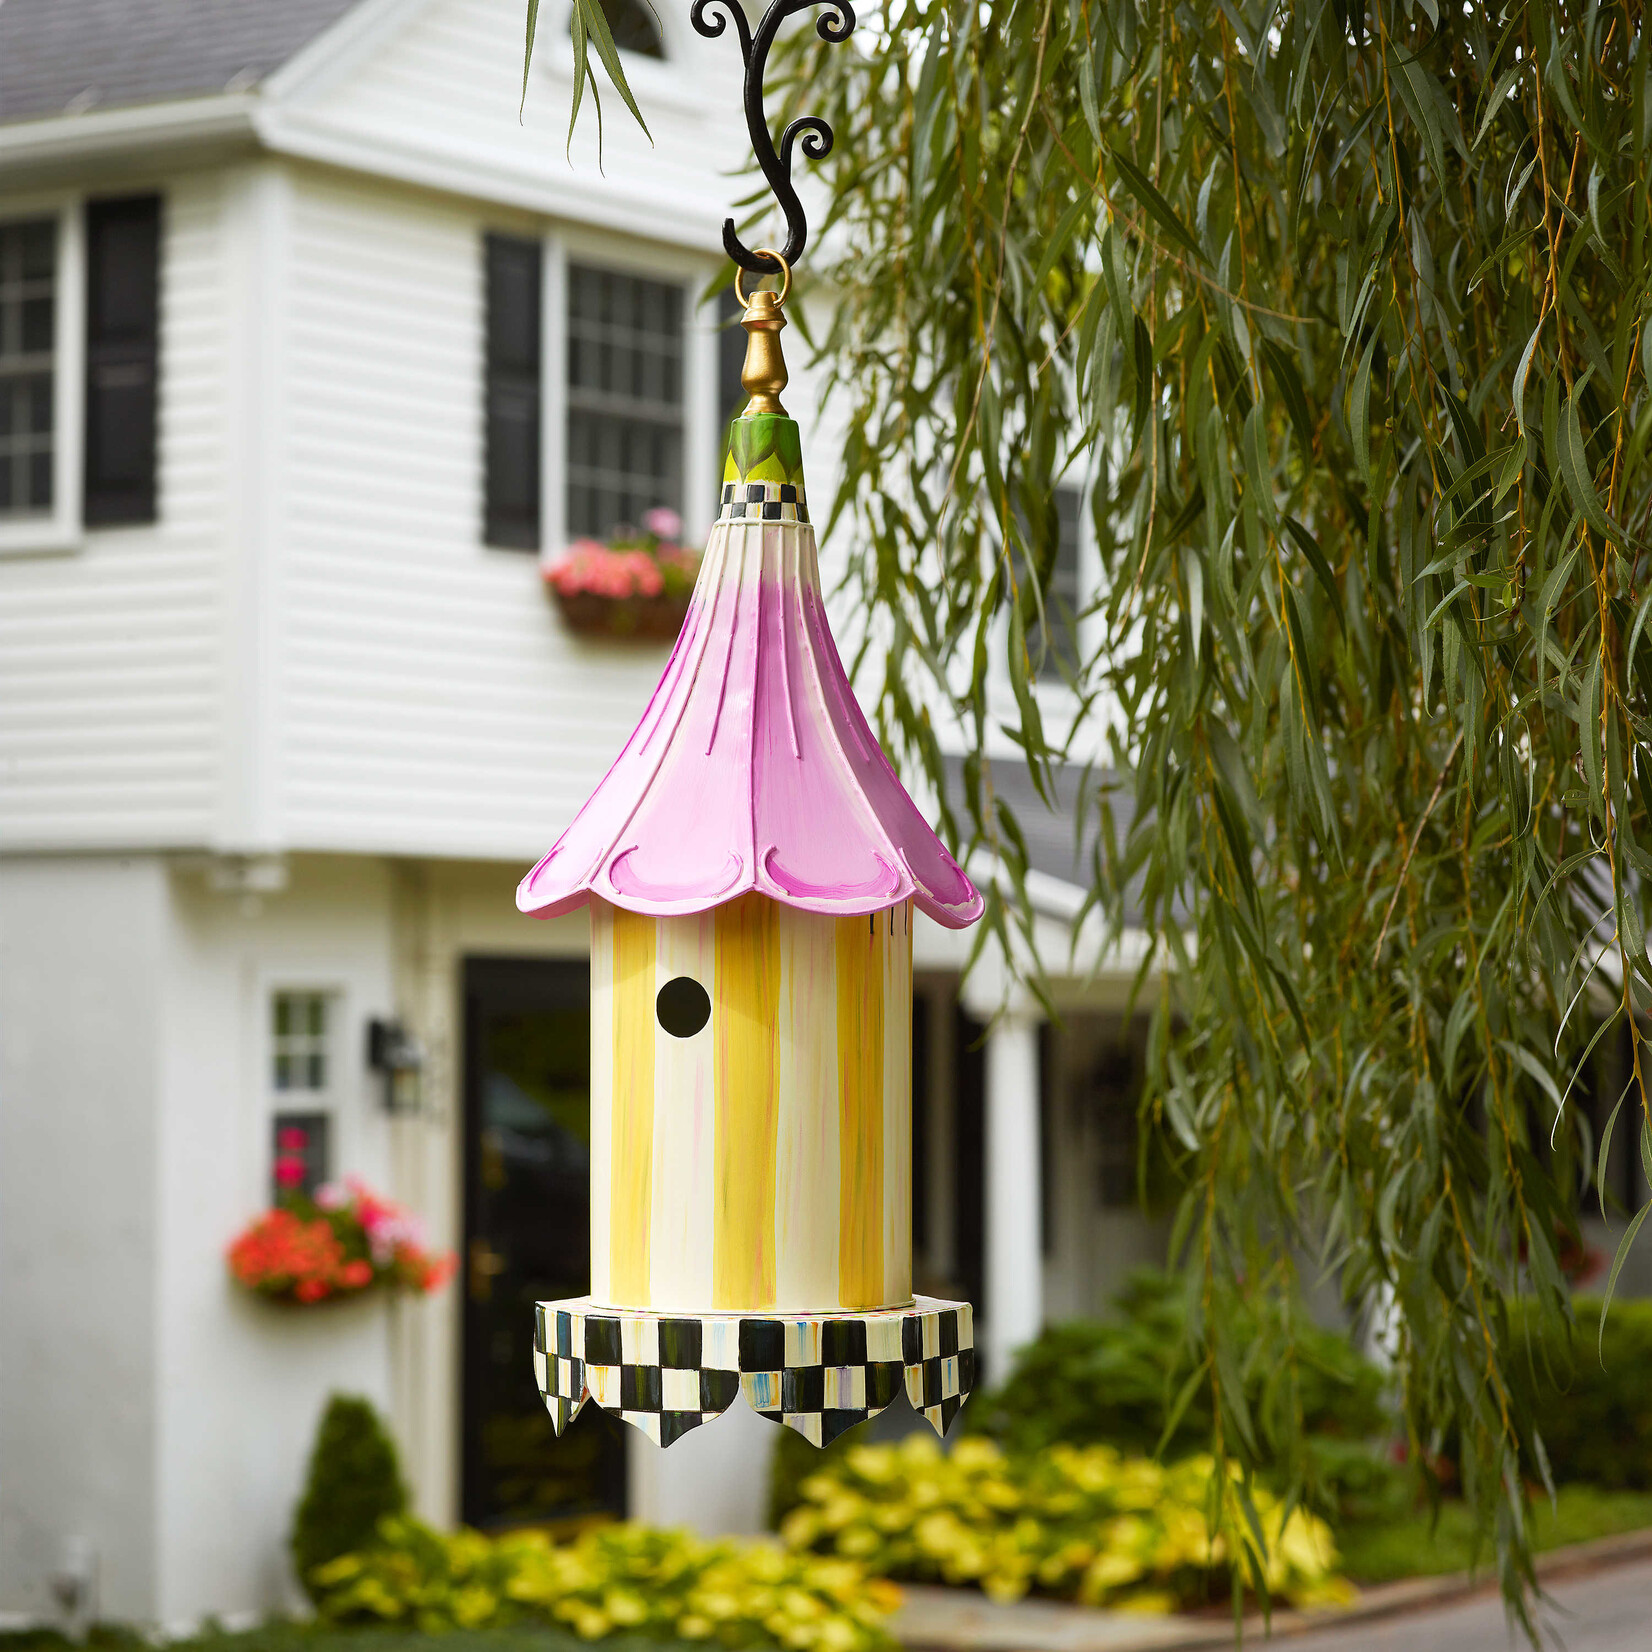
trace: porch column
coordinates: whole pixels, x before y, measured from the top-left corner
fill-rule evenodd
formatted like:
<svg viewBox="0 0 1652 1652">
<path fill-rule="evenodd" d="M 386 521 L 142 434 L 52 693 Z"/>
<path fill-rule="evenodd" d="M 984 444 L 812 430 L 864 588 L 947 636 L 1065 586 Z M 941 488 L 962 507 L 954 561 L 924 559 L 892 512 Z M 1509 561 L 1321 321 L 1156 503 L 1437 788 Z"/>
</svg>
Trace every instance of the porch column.
<svg viewBox="0 0 1652 1652">
<path fill-rule="evenodd" d="M 986 1381 L 995 1386 L 1010 1372 L 1014 1353 L 1037 1336 L 1043 1325 L 1041 1215 L 1039 1017 L 1029 1009 L 1011 1005 L 990 1024 L 985 1047 L 985 1290 L 987 1315 L 978 1340 L 986 1362 Z"/>
</svg>

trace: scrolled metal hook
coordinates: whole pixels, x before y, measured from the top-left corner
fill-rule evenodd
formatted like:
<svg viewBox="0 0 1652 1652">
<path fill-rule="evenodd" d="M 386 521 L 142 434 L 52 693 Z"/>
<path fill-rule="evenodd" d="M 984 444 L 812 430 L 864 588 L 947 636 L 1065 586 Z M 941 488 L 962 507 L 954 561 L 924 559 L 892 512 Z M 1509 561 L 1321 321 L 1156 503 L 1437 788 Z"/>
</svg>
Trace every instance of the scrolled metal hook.
<svg viewBox="0 0 1652 1652">
<path fill-rule="evenodd" d="M 754 156 L 786 219 L 787 237 L 779 258 L 788 266 L 796 264 L 807 242 L 808 227 L 803 207 L 790 178 L 794 146 L 810 161 L 823 160 L 833 148 L 834 132 L 825 118 L 809 115 L 799 116 L 785 127 L 777 153 L 763 108 L 764 74 L 769 53 L 782 21 L 817 4 L 829 7 L 816 19 L 816 32 L 823 41 L 833 44 L 844 42 L 857 24 L 851 0 L 772 0 L 753 32 L 737 0 L 694 0 L 690 15 L 693 27 L 705 38 L 719 38 L 733 20 L 745 64 L 744 109 Z M 737 234 L 732 215 L 723 225 L 723 243 L 732 261 L 753 274 L 776 274 L 779 267 L 771 254 L 747 248 Z"/>
<path fill-rule="evenodd" d="M 749 63 L 752 49 L 752 37 L 749 22 L 739 0 L 694 0 L 690 15 L 692 26 L 705 38 L 719 38 L 725 33 L 728 22 L 732 19 L 741 48 L 743 63 Z"/>
</svg>

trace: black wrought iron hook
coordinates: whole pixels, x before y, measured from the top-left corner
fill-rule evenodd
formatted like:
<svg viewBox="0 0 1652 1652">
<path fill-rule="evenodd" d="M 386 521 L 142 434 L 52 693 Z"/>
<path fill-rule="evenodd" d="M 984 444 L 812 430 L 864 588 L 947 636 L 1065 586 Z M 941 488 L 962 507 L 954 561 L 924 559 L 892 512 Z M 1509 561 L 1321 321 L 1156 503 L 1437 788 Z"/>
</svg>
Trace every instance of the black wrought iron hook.
<svg viewBox="0 0 1652 1652">
<path fill-rule="evenodd" d="M 830 8 L 817 19 L 816 31 L 822 40 L 835 44 L 846 40 L 857 23 L 851 0 L 772 0 L 753 32 L 739 0 L 694 0 L 691 12 L 692 26 L 705 38 L 721 37 L 732 20 L 745 65 L 744 108 L 754 155 L 787 221 L 787 239 L 780 253 L 787 265 L 795 265 L 806 246 L 808 230 L 804 210 L 790 178 L 794 145 L 810 160 L 823 160 L 831 151 L 835 133 L 822 117 L 806 115 L 792 120 L 783 132 L 777 153 L 763 109 L 764 74 L 769 52 L 782 21 L 822 3 Z M 780 272 L 774 258 L 750 250 L 739 240 L 733 216 L 726 218 L 723 229 L 724 248 L 735 263 L 755 275 Z"/>
</svg>

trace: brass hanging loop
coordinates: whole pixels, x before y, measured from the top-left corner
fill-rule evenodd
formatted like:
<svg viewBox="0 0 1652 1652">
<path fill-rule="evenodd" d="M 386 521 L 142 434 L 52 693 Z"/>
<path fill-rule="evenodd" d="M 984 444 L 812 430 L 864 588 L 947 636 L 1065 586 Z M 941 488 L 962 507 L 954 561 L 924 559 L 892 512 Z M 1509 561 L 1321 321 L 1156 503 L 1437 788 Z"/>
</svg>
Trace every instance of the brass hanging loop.
<svg viewBox="0 0 1652 1652">
<path fill-rule="evenodd" d="M 736 271 L 735 292 L 745 311 L 740 324 L 748 332 L 748 346 L 741 376 L 742 386 L 750 398 L 741 416 L 750 417 L 761 414 L 787 416 L 779 397 L 789 380 L 778 335 L 786 324 L 782 307 L 791 289 L 792 274 L 789 262 L 772 248 L 759 248 L 756 253 L 774 260 L 782 278 L 779 292 L 761 289 L 748 296 L 743 287 L 743 268 Z"/>
</svg>

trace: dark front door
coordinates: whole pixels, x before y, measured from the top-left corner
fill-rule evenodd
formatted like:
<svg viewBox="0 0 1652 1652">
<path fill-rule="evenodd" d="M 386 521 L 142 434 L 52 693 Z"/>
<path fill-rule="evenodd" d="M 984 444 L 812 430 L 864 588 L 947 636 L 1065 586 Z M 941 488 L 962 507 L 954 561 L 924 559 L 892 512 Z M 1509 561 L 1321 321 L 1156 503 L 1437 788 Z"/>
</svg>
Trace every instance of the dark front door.
<svg viewBox="0 0 1652 1652">
<path fill-rule="evenodd" d="M 625 1460 L 621 1426 L 591 1404 L 558 1441 L 534 1381 L 531 1353 L 535 1301 L 586 1294 L 589 1288 L 589 970 L 585 961 L 471 959 L 465 965 L 465 1187 L 463 1445 L 463 1521 L 478 1528 L 624 1513 Z"/>
</svg>

